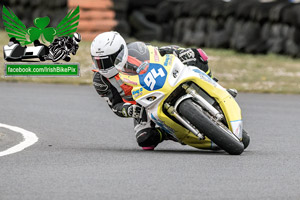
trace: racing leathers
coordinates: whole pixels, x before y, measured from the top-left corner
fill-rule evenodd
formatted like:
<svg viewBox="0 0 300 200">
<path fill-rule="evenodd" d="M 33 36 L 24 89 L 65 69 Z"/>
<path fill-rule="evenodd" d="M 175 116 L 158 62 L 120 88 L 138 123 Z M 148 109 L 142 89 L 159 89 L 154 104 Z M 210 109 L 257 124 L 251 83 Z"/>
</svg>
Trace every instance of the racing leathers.
<svg viewBox="0 0 300 200">
<path fill-rule="evenodd" d="M 114 73 L 107 76 L 107 74 L 102 74 L 96 71 L 93 78 L 93 84 L 98 94 L 106 100 L 109 106 L 115 114 L 121 117 L 134 117 L 134 129 L 138 145 L 147 150 L 153 150 L 158 144 L 164 140 L 172 140 L 176 141 L 177 140 L 159 128 L 156 127 L 154 122 L 149 119 L 145 110 L 141 107 L 136 104 L 132 97 L 131 91 L 132 87 L 128 85 L 124 84 L 120 78 L 118 73 Z M 207 57 L 203 50 L 191 48 L 185 49 L 180 48 L 176 46 L 166 46 L 158 49 L 160 54 L 163 56 L 166 54 L 173 54 L 177 56 L 185 65 L 198 67 L 205 72 L 211 77 L 211 73 L 207 63 Z"/>
</svg>

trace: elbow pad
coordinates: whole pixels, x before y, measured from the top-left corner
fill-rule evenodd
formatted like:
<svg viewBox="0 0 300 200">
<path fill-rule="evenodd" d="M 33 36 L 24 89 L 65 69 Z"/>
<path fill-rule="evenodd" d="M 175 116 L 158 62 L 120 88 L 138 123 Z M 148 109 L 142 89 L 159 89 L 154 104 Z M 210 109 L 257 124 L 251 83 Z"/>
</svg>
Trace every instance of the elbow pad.
<svg viewBox="0 0 300 200">
<path fill-rule="evenodd" d="M 103 96 L 107 93 L 109 88 L 108 81 L 104 78 L 103 77 L 99 72 L 95 72 L 94 75 L 93 80 L 93 84 L 95 89 L 99 95 Z"/>
</svg>

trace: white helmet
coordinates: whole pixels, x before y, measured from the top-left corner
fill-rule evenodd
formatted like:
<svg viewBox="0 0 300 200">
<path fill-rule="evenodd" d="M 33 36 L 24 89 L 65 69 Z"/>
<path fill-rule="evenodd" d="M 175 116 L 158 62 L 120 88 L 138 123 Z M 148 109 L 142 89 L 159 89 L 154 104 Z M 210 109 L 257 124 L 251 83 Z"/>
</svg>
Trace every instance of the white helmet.
<svg viewBox="0 0 300 200">
<path fill-rule="evenodd" d="M 125 65 L 127 61 L 128 53 L 128 51 L 125 40 L 123 38 L 118 32 L 111 31 L 109 32 L 105 32 L 98 35 L 93 41 L 91 45 L 91 54 L 93 61 L 95 65 L 100 71 L 101 74 L 108 78 L 109 78 L 117 74 L 118 72 L 114 65 L 115 60 L 119 53 L 123 50 L 123 55 L 121 63 L 118 64 L 123 65 Z"/>
</svg>

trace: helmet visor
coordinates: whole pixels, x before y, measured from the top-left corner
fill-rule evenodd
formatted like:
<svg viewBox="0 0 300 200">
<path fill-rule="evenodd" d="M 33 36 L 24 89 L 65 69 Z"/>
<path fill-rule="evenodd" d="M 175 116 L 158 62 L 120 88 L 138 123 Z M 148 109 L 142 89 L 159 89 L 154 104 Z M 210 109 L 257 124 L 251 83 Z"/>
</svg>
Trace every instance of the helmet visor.
<svg viewBox="0 0 300 200">
<path fill-rule="evenodd" d="M 96 68 L 101 69 L 107 69 L 111 67 L 112 67 L 114 62 L 111 61 L 110 56 L 99 57 L 95 56 L 96 57 L 92 57 L 94 63 L 96 67 Z"/>
<path fill-rule="evenodd" d="M 92 59 L 96 67 L 101 70 L 102 69 L 108 69 L 114 66 L 114 61 L 115 63 L 116 58 L 118 55 L 123 49 L 123 45 L 121 45 L 120 49 L 115 53 L 110 55 L 104 56 L 92 56 Z"/>
</svg>

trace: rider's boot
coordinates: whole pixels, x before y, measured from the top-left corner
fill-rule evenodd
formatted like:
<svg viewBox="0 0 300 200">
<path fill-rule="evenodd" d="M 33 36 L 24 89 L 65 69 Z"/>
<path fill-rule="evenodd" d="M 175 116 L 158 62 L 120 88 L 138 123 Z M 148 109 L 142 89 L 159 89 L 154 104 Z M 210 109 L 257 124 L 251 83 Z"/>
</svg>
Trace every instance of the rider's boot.
<svg viewBox="0 0 300 200">
<path fill-rule="evenodd" d="M 154 128 L 144 128 L 136 133 L 136 139 L 139 146 L 142 147 L 143 150 L 154 150 L 154 149 L 162 140 L 162 136 L 158 130 Z"/>
<path fill-rule="evenodd" d="M 177 142 L 178 142 L 177 139 L 161 130 L 160 128 L 148 128 L 141 131 L 136 134 L 136 138 L 139 146 L 141 146 L 143 150 L 154 150 L 155 147 L 160 143 L 165 140 L 171 140 Z"/>
</svg>

